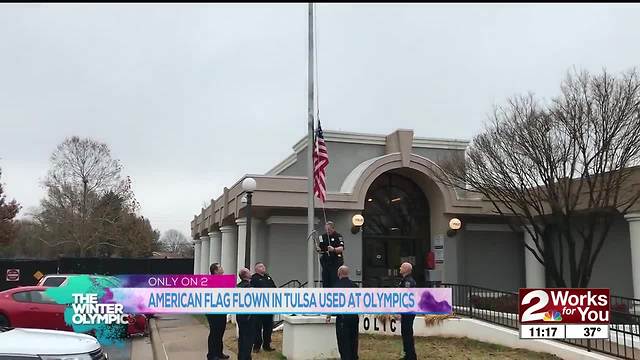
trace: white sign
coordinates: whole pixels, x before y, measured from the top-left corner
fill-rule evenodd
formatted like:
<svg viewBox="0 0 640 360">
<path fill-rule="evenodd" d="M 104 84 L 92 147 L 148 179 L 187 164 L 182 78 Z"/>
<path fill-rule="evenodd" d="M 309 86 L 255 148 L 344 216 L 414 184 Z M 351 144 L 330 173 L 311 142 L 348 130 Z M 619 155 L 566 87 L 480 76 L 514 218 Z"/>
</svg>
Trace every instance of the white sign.
<svg viewBox="0 0 640 360">
<path fill-rule="evenodd" d="M 444 247 L 444 235 L 439 234 L 434 236 L 433 247 L 436 249 L 440 249 Z"/>
<path fill-rule="evenodd" d="M 7 269 L 6 274 L 6 281 L 10 281 L 14 282 L 19 281 L 20 277 L 20 269 Z"/>
<path fill-rule="evenodd" d="M 435 249 L 434 252 L 436 262 L 443 263 L 444 261 L 444 249 Z"/>
</svg>

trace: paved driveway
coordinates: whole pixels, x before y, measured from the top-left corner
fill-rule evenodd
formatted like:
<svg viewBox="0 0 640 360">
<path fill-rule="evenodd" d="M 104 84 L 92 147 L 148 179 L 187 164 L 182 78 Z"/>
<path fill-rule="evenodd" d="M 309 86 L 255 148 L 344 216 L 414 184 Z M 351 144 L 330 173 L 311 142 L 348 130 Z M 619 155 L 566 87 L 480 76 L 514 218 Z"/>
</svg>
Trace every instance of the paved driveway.
<svg viewBox="0 0 640 360">
<path fill-rule="evenodd" d="M 131 360 L 131 351 L 132 343 L 130 339 L 127 339 L 124 344 L 124 346 L 118 346 L 114 345 L 104 346 L 104 350 L 108 355 L 108 360 Z"/>
</svg>

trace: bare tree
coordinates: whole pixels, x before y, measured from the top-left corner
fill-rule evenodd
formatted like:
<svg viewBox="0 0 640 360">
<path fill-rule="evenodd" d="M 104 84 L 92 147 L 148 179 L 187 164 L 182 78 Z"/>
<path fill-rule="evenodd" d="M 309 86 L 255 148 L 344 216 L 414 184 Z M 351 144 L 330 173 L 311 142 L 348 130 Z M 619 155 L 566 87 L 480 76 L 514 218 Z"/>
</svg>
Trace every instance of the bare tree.
<svg viewBox="0 0 640 360">
<path fill-rule="evenodd" d="M 74 136 L 63 141 L 52 154 L 50 171 L 44 184 L 48 195 L 42 202 L 42 211 L 35 216 L 46 228 L 50 237 L 49 242 L 55 241 L 55 245 L 84 257 L 91 249 L 98 255 L 100 247 L 118 247 L 113 233 L 104 229 L 117 223 L 123 213 L 134 213 L 138 206 L 132 192 L 130 179 L 121 177 L 122 168 L 118 160 L 112 158 L 110 150 L 107 145 L 88 138 L 84 139 Z"/>
<path fill-rule="evenodd" d="M 484 132 L 474 138 L 464 157 L 450 158 L 442 163 L 443 174 L 437 175 L 442 182 L 460 188 L 470 187 L 491 202 L 496 213 L 509 218 L 511 225 L 524 227 L 534 241 L 532 245 L 524 244 L 545 267 L 548 276 L 558 286 L 588 287 L 593 267 L 615 219 L 629 210 L 640 198 L 640 190 L 629 186 L 632 177 L 640 176 L 640 168 L 633 168 L 640 163 L 640 83 L 637 71 L 633 70 L 614 77 L 605 71 L 598 75 L 571 72 L 561 84 L 561 95 L 546 104 L 531 95 L 512 98 L 505 106 L 497 108 Z"/>
<path fill-rule="evenodd" d="M 14 221 L 15 216 L 19 213 L 20 207 L 18 203 L 14 200 L 8 201 L 5 194 L 1 182 L 0 184 L 0 244 L 6 244 L 11 242 L 14 240 L 16 233 L 16 229 Z M 1 176 L 1 169 L 0 174 Z"/>
<path fill-rule="evenodd" d="M 176 255 L 185 257 L 190 255 L 192 251 L 192 244 L 190 240 L 181 232 L 174 229 L 170 229 L 165 232 L 160 240 L 163 246 L 163 249 L 168 252 Z"/>
</svg>

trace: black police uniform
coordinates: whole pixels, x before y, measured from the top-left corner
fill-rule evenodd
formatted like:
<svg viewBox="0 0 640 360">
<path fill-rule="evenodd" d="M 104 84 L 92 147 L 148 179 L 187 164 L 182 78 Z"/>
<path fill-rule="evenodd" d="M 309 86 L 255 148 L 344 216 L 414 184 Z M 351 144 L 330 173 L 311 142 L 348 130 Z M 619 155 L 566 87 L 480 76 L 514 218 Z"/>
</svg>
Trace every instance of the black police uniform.
<svg viewBox="0 0 640 360">
<path fill-rule="evenodd" d="M 260 315 L 255 315 L 256 335 L 253 345 L 253 350 L 259 350 L 262 345 L 263 349 L 268 351 L 272 350 L 271 345 L 271 338 L 273 327 L 273 314 L 258 314 Z M 262 275 L 255 273 L 252 277 L 251 282 L 251 286 L 255 288 L 276 288 L 276 285 L 272 278 L 267 274 Z"/>
<path fill-rule="evenodd" d="M 405 355 L 404 360 L 416 360 L 417 356 L 415 351 L 415 347 L 413 333 L 413 328 L 414 320 L 416 315 L 407 313 L 408 314 L 401 314 L 401 332 L 403 343 L 403 348 Z M 416 288 L 416 282 L 411 275 L 407 275 L 399 282 L 399 287 L 404 288 Z"/>
<path fill-rule="evenodd" d="M 336 317 L 336 337 L 341 360 L 358 360 L 358 344 L 359 322 L 359 316 L 355 314 L 338 314 Z M 343 279 L 338 279 L 334 285 L 335 288 L 353 288 L 358 287 L 348 278 L 341 278 Z"/>
<path fill-rule="evenodd" d="M 236 321 L 238 325 L 239 334 L 238 339 L 238 360 L 251 360 L 251 356 L 252 346 L 255 339 L 255 330 L 254 315 L 250 314 L 238 314 L 236 317 Z M 237 286 L 239 288 L 250 288 L 251 286 L 250 282 L 246 280 L 242 280 Z"/>
<path fill-rule="evenodd" d="M 206 314 L 210 329 L 208 339 L 208 347 L 207 360 L 228 359 L 229 355 L 223 354 L 223 336 L 226 328 L 227 314 Z"/>
<path fill-rule="evenodd" d="M 335 232 L 330 235 L 326 233 L 322 235 L 319 246 L 323 253 L 320 260 L 322 267 L 322 275 L 323 287 L 328 288 L 334 287 L 334 285 L 338 279 L 337 276 L 337 269 L 344 264 L 343 254 L 338 254 L 334 252 L 328 252 L 328 246 L 332 246 L 333 248 L 342 247 L 344 248 L 344 243 L 342 235 L 339 233 Z"/>
</svg>

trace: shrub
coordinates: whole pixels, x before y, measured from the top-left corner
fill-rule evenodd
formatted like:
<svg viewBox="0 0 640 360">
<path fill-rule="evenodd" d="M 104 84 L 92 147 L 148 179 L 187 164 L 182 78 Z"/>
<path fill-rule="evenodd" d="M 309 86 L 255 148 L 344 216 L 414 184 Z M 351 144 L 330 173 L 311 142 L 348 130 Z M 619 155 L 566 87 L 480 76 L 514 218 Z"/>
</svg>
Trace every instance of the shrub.
<svg viewBox="0 0 640 360">
<path fill-rule="evenodd" d="M 470 297 L 470 300 L 472 307 L 479 309 L 494 311 L 498 312 L 511 313 L 515 314 L 518 313 L 518 304 L 519 304 L 517 295 L 504 295 L 497 297 L 486 297 L 475 295 Z"/>
</svg>

